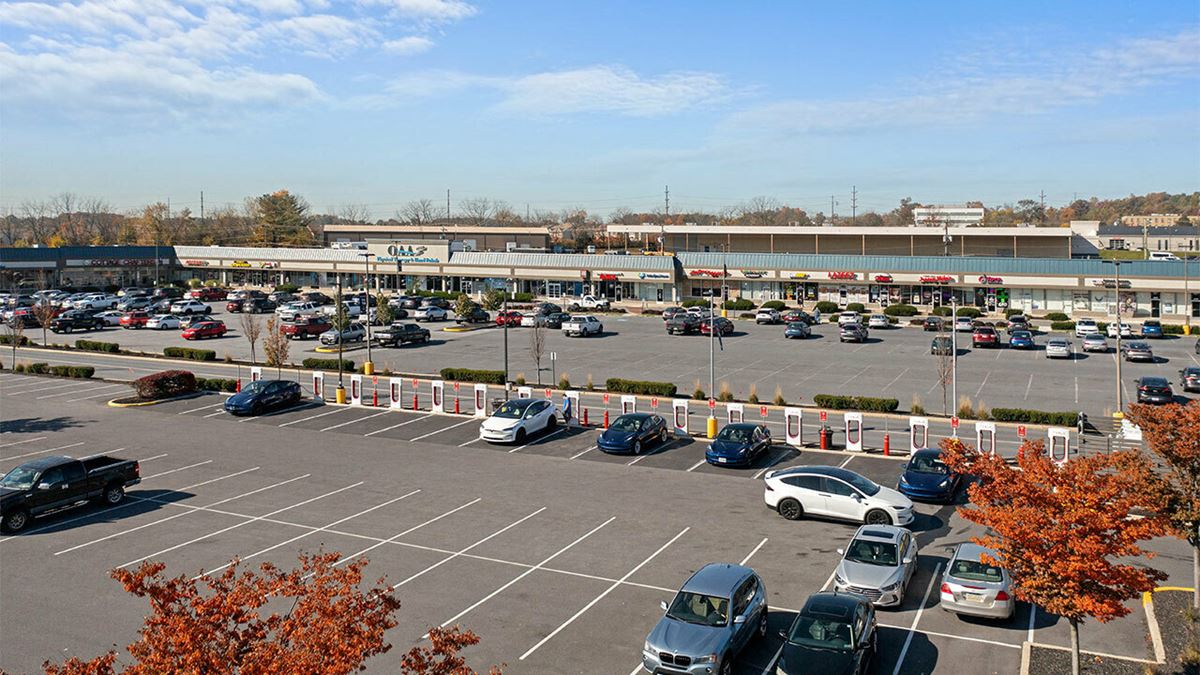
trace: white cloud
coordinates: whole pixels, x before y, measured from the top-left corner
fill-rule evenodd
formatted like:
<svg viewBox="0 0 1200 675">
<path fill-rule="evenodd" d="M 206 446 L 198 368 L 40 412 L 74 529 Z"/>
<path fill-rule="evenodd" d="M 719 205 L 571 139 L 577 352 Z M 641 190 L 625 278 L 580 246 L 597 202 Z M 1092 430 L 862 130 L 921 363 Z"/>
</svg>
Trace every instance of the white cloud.
<svg viewBox="0 0 1200 675">
<path fill-rule="evenodd" d="M 478 9 L 469 3 L 458 0 L 359 0 L 360 5 L 386 8 L 393 17 L 436 22 L 452 22 L 468 18 L 477 14 Z"/>
<path fill-rule="evenodd" d="M 364 23 L 329 14 L 318 14 L 288 18 L 267 24 L 259 32 L 260 36 L 266 39 L 285 43 L 299 48 L 308 55 L 321 56 L 334 56 L 355 51 L 375 42 L 377 34 L 374 28 Z"/>
<path fill-rule="evenodd" d="M 404 56 L 419 54 L 429 50 L 434 46 L 434 42 L 427 38 L 419 36 L 409 36 L 399 39 L 386 41 L 381 45 L 384 51 L 394 54 Z"/>
</svg>

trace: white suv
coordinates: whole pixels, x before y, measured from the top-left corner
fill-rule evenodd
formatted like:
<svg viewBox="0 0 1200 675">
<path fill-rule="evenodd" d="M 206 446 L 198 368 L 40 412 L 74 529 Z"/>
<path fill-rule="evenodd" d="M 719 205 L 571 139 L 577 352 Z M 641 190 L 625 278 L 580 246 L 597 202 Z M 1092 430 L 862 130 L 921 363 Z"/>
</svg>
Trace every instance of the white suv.
<svg viewBox="0 0 1200 675">
<path fill-rule="evenodd" d="M 196 300 L 182 300 L 171 304 L 170 309 L 170 313 L 176 315 L 207 314 L 212 312 L 211 307 L 203 303 Z"/>
<path fill-rule="evenodd" d="M 907 525 L 913 521 L 913 505 L 910 499 L 893 489 L 881 486 L 854 472 L 842 468 L 829 466 L 798 466 L 766 473 L 764 502 L 786 519 L 796 520 L 808 515 L 846 520 L 874 525 Z"/>
<path fill-rule="evenodd" d="M 585 337 L 589 335 L 598 335 L 603 332 L 603 327 L 601 323 L 595 316 L 589 315 L 576 315 L 571 317 L 562 323 L 562 331 L 565 336 L 578 336 Z"/>
<path fill-rule="evenodd" d="M 839 314 L 838 321 L 839 326 L 848 324 L 849 323 L 861 323 L 861 316 L 856 312 L 851 312 L 847 311 Z"/>
<path fill-rule="evenodd" d="M 1098 326 L 1095 320 L 1090 318 L 1081 318 L 1076 321 L 1075 328 L 1075 335 L 1077 338 L 1100 333 Z"/>
</svg>

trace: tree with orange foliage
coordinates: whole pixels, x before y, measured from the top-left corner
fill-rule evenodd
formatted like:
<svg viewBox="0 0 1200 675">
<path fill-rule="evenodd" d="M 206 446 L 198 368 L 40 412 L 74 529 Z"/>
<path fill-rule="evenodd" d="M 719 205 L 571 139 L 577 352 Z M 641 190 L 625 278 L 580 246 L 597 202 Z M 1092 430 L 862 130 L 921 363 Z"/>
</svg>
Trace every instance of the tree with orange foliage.
<svg viewBox="0 0 1200 675">
<path fill-rule="evenodd" d="M 1167 522 L 1170 533 L 1192 545 L 1193 563 L 1193 606 L 1200 609 L 1200 402 L 1192 401 L 1185 405 L 1154 406 L 1141 404 L 1129 405 L 1128 418 L 1141 428 L 1143 437 L 1152 453 L 1165 464 L 1167 471 L 1160 476 L 1161 497 L 1153 502 L 1159 513 Z"/>
<path fill-rule="evenodd" d="M 953 471 L 980 479 L 968 488 L 969 505 L 957 511 L 963 518 L 988 528 L 987 534 L 972 540 L 996 553 L 993 562 L 1009 570 L 1016 597 L 1067 619 L 1071 625 L 1072 673 L 1079 674 L 1079 624 L 1089 617 L 1105 622 L 1128 614 L 1124 602 L 1152 589 L 1166 576 L 1161 571 L 1136 565 L 1119 563 L 1114 560 L 1153 556 L 1140 546 L 1140 542 L 1164 533 L 1165 523 L 1159 518 L 1130 519 L 1131 511 L 1148 503 L 1147 485 L 1155 483 L 1152 468 L 1142 453 L 1125 451 L 1077 458 L 1060 465 L 1048 456 L 1042 441 L 1022 443 L 1015 468 L 997 455 L 980 453 L 956 439 L 942 440 L 942 459 Z"/>
<path fill-rule="evenodd" d="M 149 600 L 151 610 L 140 632 L 140 639 L 126 647 L 134 662 L 120 671 L 127 675 L 188 674 L 236 672 L 242 675 L 262 675 L 280 673 L 348 673 L 363 670 L 366 659 L 391 650 L 383 635 L 397 624 L 394 615 L 401 605 L 382 578 L 365 591 L 360 589 L 367 560 L 362 557 L 340 565 L 338 553 L 300 554 L 300 566 L 288 572 L 265 562 L 257 571 L 239 572 L 237 559 L 218 576 L 164 578 L 165 564 L 146 562 L 133 571 L 117 568 L 110 573 L 128 592 Z M 456 654 L 460 648 L 477 643 L 478 636 L 455 629 L 437 632 L 432 651 L 415 648 L 405 657 L 405 674 L 469 675 L 473 673 Z M 48 675 L 113 675 L 117 654 L 112 651 L 86 662 L 74 657 L 59 666 L 46 661 L 42 666 Z"/>
</svg>

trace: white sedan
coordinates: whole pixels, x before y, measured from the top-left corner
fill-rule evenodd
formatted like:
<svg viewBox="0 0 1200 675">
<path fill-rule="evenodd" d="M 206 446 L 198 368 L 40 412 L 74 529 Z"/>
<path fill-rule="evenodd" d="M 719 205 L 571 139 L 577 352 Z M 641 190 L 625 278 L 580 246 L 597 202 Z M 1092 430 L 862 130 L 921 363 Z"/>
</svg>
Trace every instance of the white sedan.
<svg viewBox="0 0 1200 675">
<path fill-rule="evenodd" d="M 523 314 L 519 325 L 522 327 L 529 327 L 544 326 L 546 323 L 546 318 L 545 316 L 535 312 L 529 312 Z"/>
<path fill-rule="evenodd" d="M 868 328 L 873 329 L 885 329 L 890 327 L 890 323 L 888 317 L 883 314 L 871 314 L 868 320 Z"/>
<path fill-rule="evenodd" d="M 959 317 L 955 319 L 954 326 L 954 332 L 974 332 L 974 321 L 969 317 Z"/>
<path fill-rule="evenodd" d="M 173 315 L 167 314 L 153 315 L 147 320 L 146 329 L 157 329 L 161 330 L 174 329 L 181 329 L 181 324 L 180 319 Z"/>
<path fill-rule="evenodd" d="M 115 310 L 110 310 L 98 313 L 95 316 L 103 321 L 106 326 L 119 326 L 121 317 L 125 314 L 123 312 Z"/>
<path fill-rule="evenodd" d="M 1128 338 L 1132 336 L 1132 326 L 1122 321 L 1119 325 L 1120 337 L 1124 338 Z M 1118 324 L 1114 322 L 1115 323 L 1109 323 L 1106 330 L 1108 337 L 1114 338 L 1118 337 Z"/>
<path fill-rule="evenodd" d="M 540 432 L 553 430 L 557 422 L 554 403 L 546 399 L 520 398 L 507 401 L 480 425 L 480 439 L 494 443 L 511 443 L 524 444 L 531 435 Z"/>
<path fill-rule="evenodd" d="M 448 312 L 443 308 L 435 306 L 425 306 L 417 310 L 414 316 L 414 320 L 419 321 L 443 321 L 448 319 Z"/>
</svg>

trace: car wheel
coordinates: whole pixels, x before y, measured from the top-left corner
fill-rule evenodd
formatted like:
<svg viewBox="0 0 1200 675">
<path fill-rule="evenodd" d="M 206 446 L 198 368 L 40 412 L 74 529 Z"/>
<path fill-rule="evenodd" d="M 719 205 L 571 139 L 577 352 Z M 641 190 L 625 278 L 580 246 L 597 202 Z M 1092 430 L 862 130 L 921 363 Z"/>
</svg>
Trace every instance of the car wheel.
<svg viewBox="0 0 1200 675">
<path fill-rule="evenodd" d="M 660 444 L 664 444 L 668 441 L 669 435 L 665 428 L 660 432 L 659 441 Z"/>
<path fill-rule="evenodd" d="M 732 655 L 728 655 L 725 657 L 723 657 L 719 670 L 720 675 L 731 675 L 732 671 Z"/>
<path fill-rule="evenodd" d="M 768 631 L 768 608 L 764 605 L 761 615 L 757 634 L 760 639 L 765 639 Z"/>
<path fill-rule="evenodd" d="M 888 513 L 879 509 L 875 509 L 868 512 L 865 517 L 865 523 L 869 525 L 888 525 L 892 524 L 892 520 Z"/>
<path fill-rule="evenodd" d="M 28 513 L 22 510 L 18 510 L 4 516 L 0 524 L 3 530 L 11 533 L 15 533 L 24 529 L 28 523 L 29 519 Z"/>
<path fill-rule="evenodd" d="M 107 504 L 112 505 L 118 504 L 123 500 L 125 495 L 124 488 L 119 485 L 111 485 L 106 488 L 104 494 L 104 500 Z"/>
<path fill-rule="evenodd" d="M 515 443 L 519 445 L 523 445 L 525 443 L 526 435 L 524 428 L 519 428 L 514 437 Z"/>
<path fill-rule="evenodd" d="M 803 508 L 799 501 L 792 498 L 785 498 L 778 503 L 777 508 L 778 513 L 787 520 L 798 520 L 803 517 Z"/>
<path fill-rule="evenodd" d="M 641 454 L 642 448 L 642 444 L 640 440 L 635 441 L 633 448 L 633 454 L 637 455 Z"/>
<path fill-rule="evenodd" d="M 545 429 L 548 432 L 554 429 L 557 424 L 557 419 L 552 413 L 548 419 L 546 424 Z"/>
</svg>

